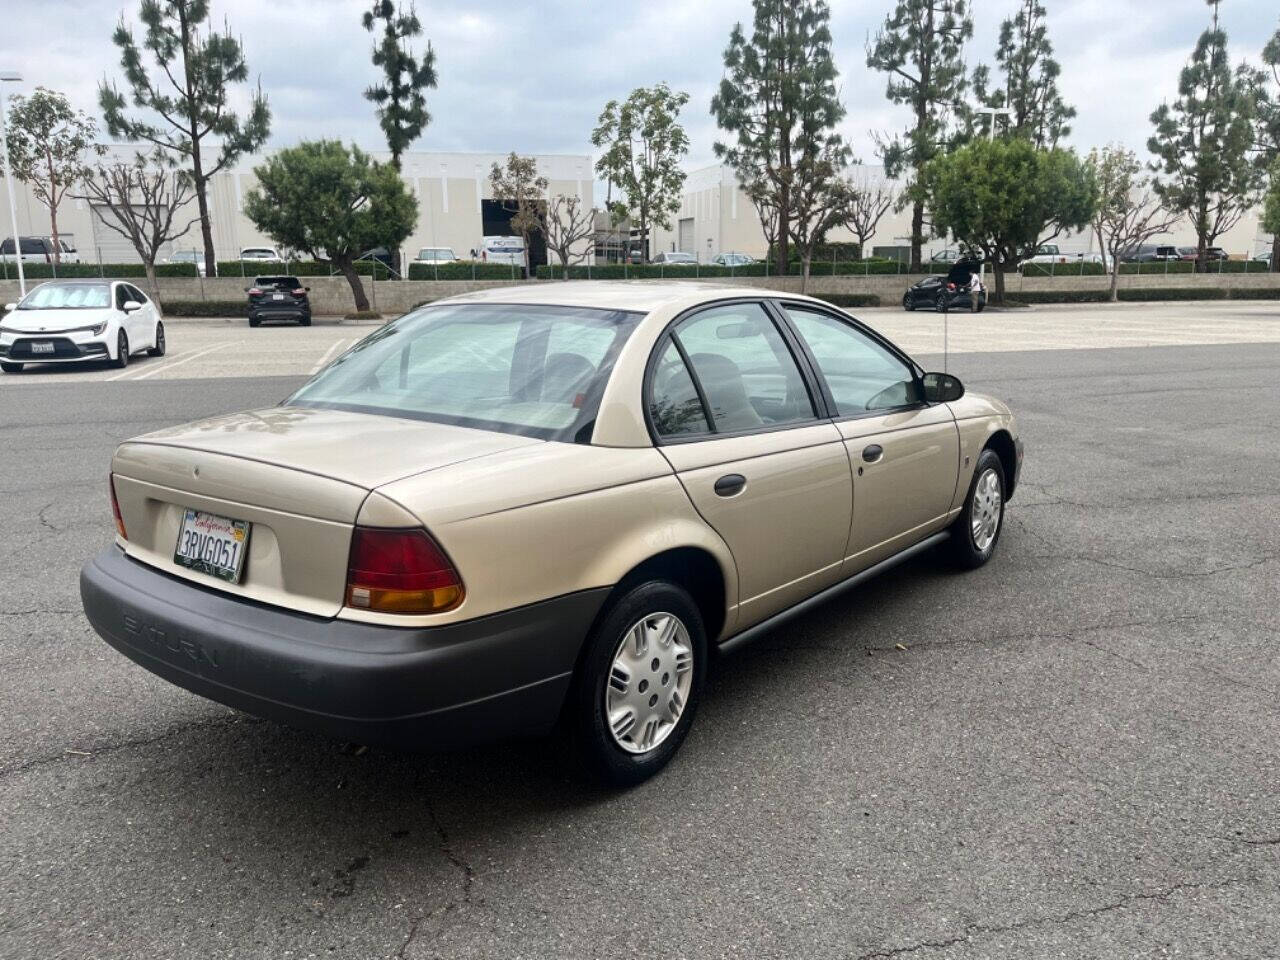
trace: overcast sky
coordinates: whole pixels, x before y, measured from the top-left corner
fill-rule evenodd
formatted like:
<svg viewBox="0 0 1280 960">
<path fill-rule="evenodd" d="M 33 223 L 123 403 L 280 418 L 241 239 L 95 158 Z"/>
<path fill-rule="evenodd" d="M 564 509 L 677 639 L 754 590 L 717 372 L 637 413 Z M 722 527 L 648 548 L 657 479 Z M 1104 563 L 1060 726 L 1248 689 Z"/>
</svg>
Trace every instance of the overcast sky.
<svg viewBox="0 0 1280 960">
<path fill-rule="evenodd" d="M 689 170 L 711 162 L 716 131 L 708 105 L 722 71 L 722 50 L 735 20 L 751 21 L 751 0 L 643 0 L 634 4 L 501 0 L 477 2 L 418 2 L 417 8 L 437 55 L 439 89 L 428 96 L 433 121 L 415 150 L 592 154 L 589 135 L 603 103 L 638 86 L 664 81 L 692 96 L 682 118 L 691 138 Z M 214 17 L 243 38 L 250 68 L 269 97 L 273 118 L 272 146 L 285 146 L 307 138 L 338 137 L 372 149 L 384 148 L 370 105 L 360 93 L 377 76 L 369 61 L 371 41 L 358 22 L 366 3 L 346 0 L 213 0 Z M 1047 0 L 1051 38 L 1063 67 L 1063 92 L 1079 113 L 1070 142 L 1081 149 L 1117 140 L 1144 152 L 1151 109 L 1176 92 L 1177 74 L 1208 19 L 1204 0 Z M 97 116 L 97 84 L 105 76 L 120 81 L 119 59 L 109 37 L 122 12 L 136 24 L 137 0 L 7 0 L 0 46 L 0 69 L 20 71 L 28 90 L 38 83 L 59 90 Z M 832 0 L 832 28 L 847 117 L 842 128 L 860 160 L 875 162 L 871 131 L 901 129 L 908 117 L 883 99 L 884 77 L 865 68 L 865 45 L 893 0 Z M 1234 60 L 1256 57 L 1280 21 L 1276 0 L 1223 0 L 1222 13 Z M 992 60 L 1000 20 L 1017 7 L 1017 0 L 979 0 L 975 36 L 967 51 L 968 63 Z"/>
</svg>

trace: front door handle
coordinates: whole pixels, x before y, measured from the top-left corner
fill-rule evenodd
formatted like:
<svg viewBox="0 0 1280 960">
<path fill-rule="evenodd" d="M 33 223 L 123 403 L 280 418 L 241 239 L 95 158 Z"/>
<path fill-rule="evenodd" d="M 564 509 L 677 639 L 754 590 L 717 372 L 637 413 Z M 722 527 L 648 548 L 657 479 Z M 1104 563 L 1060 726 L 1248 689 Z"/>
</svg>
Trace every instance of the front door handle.
<svg viewBox="0 0 1280 960">
<path fill-rule="evenodd" d="M 720 478 L 715 482 L 714 487 L 715 493 L 722 497 L 730 497 L 735 495 L 741 491 L 746 485 L 746 478 L 740 474 L 730 474 Z"/>
<path fill-rule="evenodd" d="M 865 462 L 872 463 L 879 461 L 883 456 L 883 447 L 877 444 L 872 444 L 865 447 L 862 452 L 862 457 Z"/>
</svg>

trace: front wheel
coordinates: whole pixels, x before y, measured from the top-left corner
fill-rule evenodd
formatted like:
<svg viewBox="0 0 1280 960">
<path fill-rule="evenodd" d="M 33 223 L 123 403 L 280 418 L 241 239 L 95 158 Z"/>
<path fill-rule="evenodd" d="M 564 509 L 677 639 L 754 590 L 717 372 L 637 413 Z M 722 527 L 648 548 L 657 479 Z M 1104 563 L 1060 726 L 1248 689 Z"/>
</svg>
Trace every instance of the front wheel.
<svg viewBox="0 0 1280 960">
<path fill-rule="evenodd" d="M 635 587 L 613 603 L 589 638 L 568 699 L 568 720 L 582 760 L 591 773 L 608 784 L 621 787 L 636 785 L 660 771 L 677 751 L 693 721 L 703 684 L 707 657 L 707 643 L 699 610 L 685 589 L 666 581 L 651 581 Z"/>
<path fill-rule="evenodd" d="M 951 528 L 950 546 L 953 558 L 960 567 L 967 569 L 976 568 L 986 563 L 994 553 L 1003 525 L 1005 490 L 1005 479 L 1002 461 L 992 449 L 985 449 L 979 457 L 964 507 Z"/>
<path fill-rule="evenodd" d="M 945 291 L 939 293 L 935 302 L 935 310 L 940 313 L 948 312 L 949 302 L 949 296 Z"/>
<path fill-rule="evenodd" d="M 903 295 L 903 301 L 902 301 L 904 310 L 910 312 L 916 309 L 915 303 L 910 293 L 908 293 Z"/>
<path fill-rule="evenodd" d="M 166 351 L 165 333 L 162 321 L 157 323 L 153 346 L 148 350 L 148 354 L 153 357 L 163 357 Z"/>
<path fill-rule="evenodd" d="M 127 334 L 122 330 L 118 332 L 117 345 L 117 355 L 113 365 L 118 368 L 124 368 L 128 366 L 129 360 L 129 344 Z"/>
</svg>

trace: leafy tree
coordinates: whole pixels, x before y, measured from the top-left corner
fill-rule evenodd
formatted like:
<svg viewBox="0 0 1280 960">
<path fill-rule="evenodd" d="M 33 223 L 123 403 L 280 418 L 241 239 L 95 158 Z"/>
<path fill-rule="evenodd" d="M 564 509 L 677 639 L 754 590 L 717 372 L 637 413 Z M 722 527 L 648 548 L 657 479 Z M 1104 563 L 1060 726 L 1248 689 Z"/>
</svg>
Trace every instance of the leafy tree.
<svg viewBox="0 0 1280 960">
<path fill-rule="evenodd" d="M 908 181 L 898 200 L 900 207 L 911 204 L 911 269 L 917 271 L 921 268 L 922 246 L 926 238 L 925 217 L 927 190 L 924 173 L 930 162 L 950 148 L 955 128 L 967 125 L 967 110 L 964 105 L 967 81 L 962 45 L 973 35 L 973 23 L 966 0 L 897 0 L 895 8 L 867 49 L 867 66 L 888 74 L 886 97 L 892 102 L 910 107 L 912 124 L 903 135 L 880 141 L 880 151 L 889 177 Z"/>
<path fill-rule="evenodd" d="M 1264 199 L 1262 222 L 1262 229 L 1280 240 L 1280 161 L 1277 161 L 1270 170 L 1270 185 Z M 1271 266 L 1274 271 L 1280 269 L 1280 261 L 1276 260 L 1275 246 L 1273 245 Z"/>
<path fill-rule="evenodd" d="M 94 121 L 83 112 L 74 110 L 64 95 L 38 86 L 29 98 L 18 95 L 11 98 L 9 106 L 8 142 L 9 158 L 14 176 L 31 187 L 36 197 L 49 210 L 54 262 L 61 263 L 58 221 L 58 208 L 75 184 L 92 170 L 86 156 L 102 152 L 95 142 L 97 127 Z"/>
<path fill-rule="evenodd" d="M 989 68 L 984 65 L 974 69 L 973 84 L 976 97 L 988 107 L 1010 109 L 1010 129 L 1015 135 L 1024 136 L 1040 147 L 1053 147 L 1070 132 L 1069 121 L 1077 115 L 1075 109 L 1064 102 L 1058 88 L 1061 69 L 1053 54 L 1053 47 L 1048 38 L 1045 9 L 1040 0 L 1023 0 L 1016 15 L 1002 21 L 996 56 L 997 67 L 1003 75 L 1003 87 L 988 89 L 991 81 Z"/>
<path fill-rule="evenodd" d="M 1263 47 L 1262 58 L 1265 68 L 1256 73 L 1255 93 L 1257 106 L 1256 143 L 1259 164 L 1267 169 L 1268 198 L 1275 195 L 1280 188 L 1280 27 Z M 1265 228 L 1272 236 L 1270 263 L 1272 271 L 1280 272 L 1280 229 Z"/>
<path fill-rule="evenodd" d="M 436 88 L 435 53 L 429 41 L 421 61 L 407 48 L 406 41 L 422 34 L 421 24 L 412 5 L 407 13 L 390 0 L 374 0 L 372 8 L 363 14 L 362 24 L 372 34 L 382 23 L 382 38 L 373 49 L 372 64 L 383 69 L 384 81 L 366 89 L 364 97 L 377 105 L 377 114 L 391 154 L 391 164 L 397 171 L 401 169 L 401 156 L 431 122 L 423 90 Z"/>
<path fill-rule="evenodd" d="M 1205 268 L 1207 248 L 1222 234 L 1235 225 L 1256 200 L 1259 176 L 1251 154 L 1256 97 L 1247 75 L 1233 72 L 1228 61 L 1227 38 L 1218 21 L 1218 0 L 1208 0 L 1213 10 L 1211 26 L 1201 34 L 1191 58 L 1180 74 L 1179 95 L 1172 105 L 1164 103 L 1150 115 L 1154 130 L 1147 147 L 1155 157 L 1153 189 L 1167 206 L 1188 216 L 1197 234 L 1198 268 Z"/>
<path fill-rule="evenodd" d="M 741 23 L 734 24 L 724 56 L 725 73 L 710 108 L 719 126 L 734 140 L 714 143 L 715 154 L 731 166 L 766 227 L 767 239 L 776 256 L 779 275 L 786 272 L 790 256 L 789 243 L 794 241 L 807 268 L 813 246 L 850 197 L 840 174 L 849 161 L 849 152 L 833 128 L 846 116 L 836 86 L 838 74 L 831 51 L 830 12 L 826 0 L 754 0 L 754 18 L 749 38 Z"/>
<path fill-rule="evenodd" d="M 511 151 L 504 167 L 496 163 L 492 165 L 489 178 L 493 199 L 500 202 L 505 210 L 514 213 L 510 221 L 511 227 L 521 235 L 524 243 L 524 268 L 526 278 L 530 277 L 530 240 L 533 234 L 543 230 L 542 208 L 549 183 L 547 178 L 538 174 L 535 159 L 531 157 L 521 157 Z"/>
<path fill-rule="evenodd" d="M 1118 276 L 1121 262 L 1136 252 L 1140 245 L 1154 237 L 1168 232 L 1182 217 L 1167 209 L 1159 197 L 1152 191 L 1149 177 L 1134 152 L 1118 146 L 1109 146 L 1100 151 L 1092 149 L 1086 161 L 1098 188 L 1098 200 L 1092 223 L 1105 255 L 1110 275 L 1110 300 L 1118 300 Z"/>
<path fill-rule="evenodd" d="M 263 232 L 283 246 L 309 254 L 319 262 L 333 266 L 349 281 L 357 311 L 370 309 L 355 262 L 368 248 L 399 245 L 414 231 L 418 205 L 393 167 L 374 161 L 354 145 L 349 149 L 337 140 L 308 141 L 274 154 L 254 170 L 259 185 L 245 194 L 244 213 Z"/>
<path fill-rule="evenodd" d="M 865 256 L 865 248 L 875 233 L 879 223 L 883 216 L 896 201 L 896 194 L 890 182 L 882 177 L 873 178 L 863 170 L 859 170 L 849 179 L 853 194 L 849 205 L 845 224 L 857 238 L 857 254 L 859 258 Z"/>
<path fill-rule="evenodd" d="M 638 225 L 646 258 L 649 253 L 649 230 L 654 225 L 670 230 L 670 217 L 680 208 L 680 193 L 686 176 L 679 164 L 688 151 L 688 138 L 678 119 L 680 109 L 689 101 L 688 93 L 671 91 L 665 82 L 654 87 L 634 89 L 625 101 L 610 100 L 602 112 L 592 136 L 592 144 L 604 151 L 596 163 L 597 174 L 619 186 L 626 200 L 610 202 L 610 211 L 614 224 L 629 216 Z"/>
<path fill-rule="evenodd" d="M 153 115 L 153 120 L 127 114 L 126 96 L 105 80 L 99 87 L 99 99 L 111 136 L 153 144 L 170 162 L 187 170 L 197 199 L 207 273 L 211 278 L 217 272 L 207 194 L 209 179 L 244 155 L 258 149 L 268 138 L 271 114 L 260 86 L 253 94 L 244 122 L 229 108 L 233 85 L 244 82 L 249 74 L 240 44 L 225 27 L 221 33 L 208 29 L 209 0 L 140 0 L 139 16 L 146 30 L 142 46 L 154 59 L 154 69 L 149 70 L 132 32 L 122 18 L 111 38 L 117 47 L 133 105 Z"/>
<path fill-rule="evenodd" d="M 576 195 L 557 194 L 548 201 L 545 219 L 542 227 L 548 248 L 558 255 L 562 269 L 562 279 L 568 280 L 568 266 L 581 262 L 590 255 L 592 248 L 587 242 L 594 237 L 597 208 L 584 206 L 582 199 Z"/>
<path fill-rule="evenodd" d="M 1038 149 L 1024 138 L 1008 137 L 993 140 L 979 139 L 934 162 L 928 172 L 927 185 L 931 212 L 937 228 L 952 233 L 958 241 L 980 251 L 993 267 L 995 278 L 995 303 L 1004 302 L 1005 274 L 1039 246 L 1067 230 L 1082 230 L 1090 224 L 1097 203 L 1097 185 L 1089 168 L 1072 151 L 1060 148 Z"/>
<path fill-rule="evenodd" d="M 149 158 L 139 154 L 133 161 L 99 165 L 86 171 L 81 179 L 83 193 L 77 195 L 102 210 L 101 221 L 106 227 L 129 241 L 143 262 L 153 299 L 160 302 L 155 266 L 157 257 L 165 245 L 185 235 L 197 221 L 198 217 L 185 215 L 193 193 L 191 178 L 185 171 L 168 169 L 155 155 Z"/>
</svg>

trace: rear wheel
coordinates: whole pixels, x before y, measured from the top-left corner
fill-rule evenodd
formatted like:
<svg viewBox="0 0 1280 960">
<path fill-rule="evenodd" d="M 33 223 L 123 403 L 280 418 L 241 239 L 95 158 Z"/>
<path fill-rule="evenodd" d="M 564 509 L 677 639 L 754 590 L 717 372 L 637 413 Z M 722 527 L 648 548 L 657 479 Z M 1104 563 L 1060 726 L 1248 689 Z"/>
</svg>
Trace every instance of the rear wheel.
<svg viewBox="0 0 1280 960">
<path fill-rule="evenodd" d="M 162 322 L 157 322 L 154 340 L 154 345 L 148 350 L 148 354 L 153 357 L 159 357 L 164 356 L 166 350 L 165 335 L 164 327 Z"/>
<path fill-rule="evenodd" d="M 0 370 L 6 373 L 17 373 L 22 371 L 24 367 L 24 364 L 19 362 L 11 362 L 5 361 L 0 363 Z"/>
<path fill-rule="evenodd" d="M 993 450 L 986 448 L 979 457 L 963 509 L 951 528 L 950 546 L 953 557 L 958 565 L 966 569 L 976 568 L 986 563 L 994 553 L 1003 525 L 1005 490 L 1005 480 L 1002 462 Z"/>
<path fill-rule="evenodd" d="M 609 607 L 588 641 L 568 699 L 568 719 L 582 760 L 593 775 L 613 786 L 632 786 L 661 771 L 678 749 L 692 723 L 703 684 L 707 656 L 705 635 L 699 610 L 685 590 L 667 581 L 650 581 L 633 588 Z"/>
<path fill-rule="evenodd" d="M 117 356 L 114 361 L 114 365 L 119 368 L 124 368 L 128 366 L 129 360 L 129 344 L 127 334 L 122 330 L 118 332 L 117 343 Z"/>
<path fill-rule="evenodd" d="M 949 294 L 945 291 L 940 291 L 935 302 L 935 308 L 937 312 L 947 312 L 949 304 Z"/>
<path fill-rule="evenodd" d="M 251 328 L 257 328 L 260 324 L 260 320 L 250 317 L 248 323 Z"/>
<path fill-rule="evenodd" d="M 308 327 L 311 325 L 311 320 L 310 316 L 301 317 L 299 322 L 301 326 Z"/>
<path fill-rule="evenodd" d="M 909 291 L 908 293 L 904 293 L 902 302 L 904 310 L 909 311 L 915 311 L 915 303 Z"/>
</svg>

